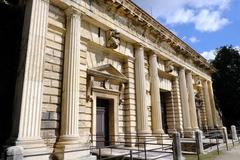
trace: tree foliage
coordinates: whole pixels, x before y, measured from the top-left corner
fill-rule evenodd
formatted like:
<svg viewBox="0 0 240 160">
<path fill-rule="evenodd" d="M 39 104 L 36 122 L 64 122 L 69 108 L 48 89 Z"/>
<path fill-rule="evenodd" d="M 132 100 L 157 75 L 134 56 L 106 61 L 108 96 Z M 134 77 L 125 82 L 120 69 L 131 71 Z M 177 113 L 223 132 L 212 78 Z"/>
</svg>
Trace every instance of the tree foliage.
<svg viewBox="0 0 240 160">
<path fill-rule="evenodd" d="M 217 49 L 217 53 L 215 59 L 211 62 L 214 67 L 215 67 L 217 71 L 213 74 L 213 85 L 214 91 L 216 98 L 217 106 L 222 112 L 222 116 L 224 124 L 224 125 L 229 126 L 234 124 L 238 126 L 240 126 L 240 55 L 239 50 L 236 49 L 231 46 L 224 46 Z"/>
</svg>

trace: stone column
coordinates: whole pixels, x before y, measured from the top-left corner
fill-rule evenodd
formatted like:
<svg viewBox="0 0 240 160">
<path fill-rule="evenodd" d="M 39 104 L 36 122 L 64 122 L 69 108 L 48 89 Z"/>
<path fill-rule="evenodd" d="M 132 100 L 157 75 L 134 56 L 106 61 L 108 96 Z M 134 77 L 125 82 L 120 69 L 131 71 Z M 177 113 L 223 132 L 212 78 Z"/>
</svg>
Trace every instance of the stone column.
<svg viewBox="0 0 240 160">
<path fill-rule="evenodd" d="M 153 133 L 155 134 L 159 134 L 164 133 L 163 129 L 162 128 L 162 119 L 161 110 L 160 93 L 160 84 L 158 73 L 158 67 L 157 56 L 154 52 L 153 54 L 151 54 L 149 58 L 150 70 L 151 89 L 151 94 L 152 112 L 152 125 Z"/>
<path fill-rule="evenodd" d="M 213 93 L 212 82 L 208 82 L 208 85 L 210 97 L 211 107 L 212 111 L 213 119 L 214 126 L 218 128 L 218 127 L 217 112 L 215 104 L 214 95 Z"/>
<path fill-rule="evenodd" d="M 43 78 L 43 69 L 44 59 L 46 40 L 46 34 L 48 26 L 48 22 L 49 2 L 46 0 L 30 0 L 26 2 L 24 22 L 22 38 L 21 51 L 20 63 L 19 65 L 14 104 L 15 104 L 13 120 L 12 140 L 17 146 L 21 146 L 24 150 L 23 152 L 24 156 L 29 155 L 27 156 L 35 155 L 37 160 L 39 158 L 39 154 L 42 154 L 41 158 L 47 158 L 46 154 L 48 153 L 46 146 L 43 141 L 40 134 L 41 121 L 42 109 L 42 100 Z"/>
<path fill-rule="evenodd" d="M 208 126 L 211 130 L 212 129 L 214 128 L 213 119 L 211 106 L 209 92 L 208 88 L 208 84 L 206 80 L 204 80 L 203 83 L 204 96 L 205 100 L 206 111 L 207 117 Z"/>
<path fill-rule="evenodd" d="M 144 68 L 144 50 L 143 46 L 139 45 L 135 47 L 135 71 L 136 89 L 136 95 L 137 113 L 137 132 L 140 134 L 148 133 L 148 110 L 146 104 L 146 84 Z"/>
<path fill-rule="evenodd" d="M 188 94 L 189 102 L 189 106 L 191 121 L 191 125 L 193 129 L 198 130 L 199 126 L 198 128 L 198 124 L 196 110 L 195 97 L 194 93 L 193 84 L 192 74 L 190 70 L 189 73 L 188 71 L 186 75 L 187 81 Z"/>
<path fill-rule="evenodd" d="M 65 48 L 64 59 L 63 82 L 63 88 L 62 99 L 63 97 L 61 112 L 61 122 L 60 137 L 55 150 L 56 154 L 59 159 L 66 159 L 68 153 L 65 151 L 70 151 L 79 149 L 80 137 L 79 138 L 78 119 L 79 102 L 80 80 L 80 39 L 81 33 L 80 35 L 81 28 L 80 13 L 81 12 L 72 7 L 66 10 L 67 22 L 66 31 Z M 76 158 L 79 156 L 74 152 L 73 156 Z"/>
<path fill-rule="evenodd" d="M 180 89 L 181 97 L 181 103 L 183 115 L 183 119 L 184 135 L 186 137 L 192 137 L 193 135 L 192 129 L 191 127 L 191 123 L 189 107 L 188 99 L 188 95 L 186 83 L 185 70 L 184 68 L 181 68 L 179 72 Z"/>
</svg>

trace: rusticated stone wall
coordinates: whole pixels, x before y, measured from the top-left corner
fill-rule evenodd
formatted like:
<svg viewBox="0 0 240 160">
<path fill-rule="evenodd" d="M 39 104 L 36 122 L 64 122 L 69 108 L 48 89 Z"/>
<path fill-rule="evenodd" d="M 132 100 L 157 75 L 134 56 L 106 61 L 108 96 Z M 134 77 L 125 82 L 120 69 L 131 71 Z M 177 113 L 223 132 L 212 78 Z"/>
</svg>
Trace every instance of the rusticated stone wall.
<svg viewBox="0 0 240 160">
<path fill-rule="evenodd" d="M 46 40 L 46 52 L 44 58 L 44 62 L 43 85 L 43 109 L 42 114 L 41 131 L 41 135 L 47 145 L 51 146 L 55 143 L 58 136 L 60 132 L 60 125 L 61 103 L 62 98 L 61 95 L 62 89 L 63 67 L 64 43 L 65 35 L 64 31 L 65 23 L 65 15 L 63 11 L 54 6 L 50 5 L 49 12 L 48 24 L 48 28 Z"/>
</svg>

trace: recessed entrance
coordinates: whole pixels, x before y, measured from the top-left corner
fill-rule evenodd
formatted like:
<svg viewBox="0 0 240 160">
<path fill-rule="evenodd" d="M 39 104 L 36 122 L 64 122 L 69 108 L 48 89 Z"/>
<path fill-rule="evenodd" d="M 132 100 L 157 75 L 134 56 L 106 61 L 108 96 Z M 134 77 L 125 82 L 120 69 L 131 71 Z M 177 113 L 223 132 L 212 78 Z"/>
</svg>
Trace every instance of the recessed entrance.
<svg viewBox="0 0 240 160">
<path fill-rule="evenodd" d="M 167 94 L 166 92 L 160 92 L 161 101 L 161 105 L 162 119 L 162 123 L 163 129 L 165 133 L 168 133 L 167 116 L 167 112 L 166 108 L 167 108 L 166 102 L 166 98 Z"/>
<path fill-rule="evenodd" d="M 108 99 L 105 99 L 97 98 L 97 106 L 96 123 L 96 138 L 97 144 L 96 142 L 97 147 L 103 147 L 109 145 L 109 117 L 110 103 Z"/>
</svg>

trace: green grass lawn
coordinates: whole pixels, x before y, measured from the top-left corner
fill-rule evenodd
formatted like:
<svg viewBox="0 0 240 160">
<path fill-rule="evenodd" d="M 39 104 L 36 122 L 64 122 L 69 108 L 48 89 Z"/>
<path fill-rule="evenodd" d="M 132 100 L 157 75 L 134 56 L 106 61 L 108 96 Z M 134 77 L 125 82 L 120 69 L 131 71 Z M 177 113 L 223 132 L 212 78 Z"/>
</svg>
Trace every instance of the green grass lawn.
<svg viewBox="0 0 240 160">
<path fill-rule="evenodd" d="M 200 155 L 200 160 L 212 160 L 218 156 L 218 152 L 217 151 L 213 151 L 205 155 L 201 154 L 203 155 Z M 198 159 L 197 155 L 185 155 L 183 156 L 187 159 L 185 160 L 198 160 Z"/>
</svg>

